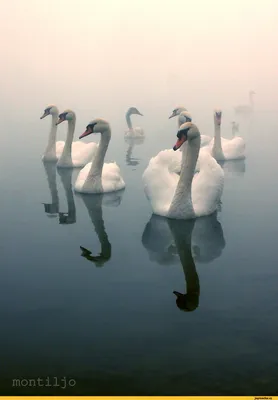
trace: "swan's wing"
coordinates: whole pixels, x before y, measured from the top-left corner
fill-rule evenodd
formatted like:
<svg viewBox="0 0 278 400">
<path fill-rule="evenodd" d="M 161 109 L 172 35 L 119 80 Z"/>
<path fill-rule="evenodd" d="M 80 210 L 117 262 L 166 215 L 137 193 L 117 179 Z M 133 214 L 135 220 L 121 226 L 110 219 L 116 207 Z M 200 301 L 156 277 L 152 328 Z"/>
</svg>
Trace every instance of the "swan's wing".
<svg viewBox="0 0 278 400">
<path fill-rule="evenodd" d="M 102 183 L 103 191 L 106 192 L 112 192 L 120 190 L 124 188 L 125 188 L 125 183 L 121 175 L 120 169 L 118 165 L 115 163 L 105 163 L 103 167 L 102 176 Z"/>
<path fill-rule="evenodd" d="M 92 143 L 73 142 L 72 145 L 72 160 L 74 165 L 77 166 L 83 166 L 90 162 L 95 156 L 98 146 L 96 143 Z"/>
<path fill-rule="evenodd" d="M 223 143 L 222 141 L 222 147 L 224 155 L 226 160 L 233 159 L 241 159 L 245 157 L 245 144 L 244 139 L 238 136 L 235 136 L 234 138 Z"/>
<path fill-rule="evenodd" d="M 177 174 L 170 172 L 168 166 L 169 160 L 169 156 L 168 152 L 172 152 L 172 150 L 166 150 L 159 153 L 159 157 L 155 157 L 151 159 L 148 166 L 144 172 L 142 177 L 144 189 L 146 196 L 150 200 L 152 208 L 155 214 L 166 216 L 167 214 L 174 195 L 179 178 Z"/>
<path fill-rule="evenodd" d="M 221 167 L 216 161 L 207 151 L 204 151 L 199 154 L 200 172 L 194 175 L 192 186 L 192 198 L 194 210 L 197 216 L 201 216 L 208 215 L 214 212 L 217 208 L 220 199 L 222 195 L 224 184 L 224 173 Z"/>
</svg>

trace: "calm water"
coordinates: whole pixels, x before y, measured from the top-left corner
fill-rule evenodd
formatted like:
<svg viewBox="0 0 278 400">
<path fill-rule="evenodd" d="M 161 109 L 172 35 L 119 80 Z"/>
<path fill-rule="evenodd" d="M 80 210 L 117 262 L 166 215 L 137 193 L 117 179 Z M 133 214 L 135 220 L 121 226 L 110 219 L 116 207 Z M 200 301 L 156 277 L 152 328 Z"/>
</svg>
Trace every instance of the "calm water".
<svg viewBox="0 0 278 400">
<path fill-rule="evenodd" d="M 221 207 L 216 215 L 194 221 L 168 223 L 165 219 L 153 216 L 142 188 L 141 177 L 150 157 L 162 149 L 169 148 L 175 143 L 176 121 L 161 122 L 159 128 L 138 118 L 146 133 L 145 143 L 131 147 L 123 140 L 124 122 L 114 124 L 107 160 L 117 160 L 126 183 L 125 191 L 104 197 L 75 195 L 70 184 L 76 180 L 77 170 L 57 173 L 55 167 L 42 165 L 41 155 L 46 143 L 50 121 L 27 116 L 23 124 L 7 119 L 0 156 L 2 190 L 0 198 L 1 238 L 1 278 L 0 282 L 1 310 L 1 394 L 40 394 L 195 395 L 278 394 L 277 376 L 278 328 L 278 280 L 277 263 L 278 255 L 277 172 L 278 116 L 257 113 L 251 123 L 241 124 L 240 131 L 247 143 L 247 157 L 245 162 L 230 162 L 224 166 L 226 177 Z M 76 380 L 75 386 L 64 389 L 60 387 L 13 388 L 12 379 L 39 379 L 59 379 Z M 212 118 L 200 122 L 208 135 L 213 130 Z M 192 311 L 181 310 L 177 305 L 173 290 L 185 294 L 177 304 Z M 222 135 L 230 138 L 229 121 Z M 77 130 L 86 125 L 86 121 L 79 124 Z"/>
</svg>

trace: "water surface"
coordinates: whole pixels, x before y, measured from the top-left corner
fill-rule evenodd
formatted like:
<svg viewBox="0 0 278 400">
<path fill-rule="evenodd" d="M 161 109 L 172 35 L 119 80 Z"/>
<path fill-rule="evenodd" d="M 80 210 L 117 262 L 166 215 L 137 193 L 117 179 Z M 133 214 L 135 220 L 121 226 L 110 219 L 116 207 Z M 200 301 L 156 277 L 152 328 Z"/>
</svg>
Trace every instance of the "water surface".
<svg viewBox="0 0 278 400">
<path fill-rule="evenodd" d="M 173 222 L 154 216 L 142 189 L 141 176 L 150 158 L 160 150 L 171 147 L 175 141 L 176 121 L 162 121 L 156 126 L 155 121 L 139 119 L 147 134 L 144 143 L 126 143 L 123 137 L 125 128 L 124 121 L 112 123 L 113 133 L 106 160 L 116 160 L 126 183 L 125 191 L 104 196 L 85 196 L 75 194 L 72 187 L 78 170 L 57 172 L 55 167 L 43 164 L 40 159 L 47 140 L 49 125 L 27 115 L 18 132 L 18 121 L 8 117 L 0 157 L 2 190 L 0 199 L 1 237 L 1 279 L 0 283 L 1 309 L 1 353 L 2 369 L 0 383 L 3 394 L 174 395 L 247 395 L 259 393 L 277 394 L 278 301 L 277 244 L 278 229 L 277 198 L 278 193 L 276 159 L 278 140 L 278 118 L 271 114 L 266 118 L 257 113 L 251 122 L 241 124 L 240 131 L 247 143 L 247 159 L 243 161 L 224 163 L 225 187 L 219 211 L 211 216 L 194 221 Z M 12 386 L 12 379 L 32 379 L 51 377 L 75 379 L 75 387 L 33 387 L 17 388 Z M 203 134 L 212 134 L 212 119 L 200 122 Z M 222 136 L 231 137 L 228 121 Z M 87 126 L 81 120 L 76 130 Z M 178 298 L 172 291 L 181 293 Z"/>
</svg>

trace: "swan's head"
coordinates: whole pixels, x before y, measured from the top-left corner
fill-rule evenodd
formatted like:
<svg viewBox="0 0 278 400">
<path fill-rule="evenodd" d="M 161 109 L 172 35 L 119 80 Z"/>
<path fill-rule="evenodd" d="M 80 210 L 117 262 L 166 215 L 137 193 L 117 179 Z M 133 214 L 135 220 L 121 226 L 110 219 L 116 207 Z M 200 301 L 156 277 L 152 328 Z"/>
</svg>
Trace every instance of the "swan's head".
<svg viewBox="0 0 278 400">
<path fill-rule="evenodd" d="M 59 115 L 59 119 L 57 123 L 55 124 L 57 125 L 65 121 L 70 121 L 75 120 L 76 117 L 74 112 L 72 110 L 68 109 L 64 111 L 64 112 Z"/>
<path fill-rule="evenodd" d="M 196 126 L 191 123 L 192 122 L 186 122 L 180 126 L 180 128 L 177 134 L 177 137 L 178 139 L 176 143 L 173 148 L 174 151 L 178 150 L 182 145 L 182 144 L 188 140 L 192 140 L 199 136 L 200 135 L 198 129 L 194 129 L 192 128 Z"/>
<path fill-rule="evenodd" d="M 181 126 L 183 123 L 190 122 L 192 121 L 192 117 L 190 113 L 187 111 L 182 111 L 179 115 L 179 122 Z"/>
<path fill-rule="evenodd" d="M 189 312 L 193 311 L 198 307 L 199 303 L 199 293 L 189 293 L 183 294 L 179 292 L 175 291 L 173 292 L 176 296 L 176 304 L 178 308 L 182 311 Z"/>
<path fill-rule="evenodd" d="M 96 133 L 103 133 L 110 129 L 109 123 L 103 119 L 99 118 L 92 120 L 87 126 L 85 131 L 81 136 L 80 134 L 79 139 L 83 138 L 91 134 Z"/>
<path fill-rule="evenodd" d="M 253 95 L 256 94 L 252 89 L 250 92 L 249 90 L 249 95 Z"/>
<path fill-rule="evenodd" d="M 129 109 L 127 113 L 130 115 L 134 114 L 137 115 L 143 116 L 136 107 L 133 107 L 129 108 Z"/>
<path fill-rule="evenodd" d="M 49 115 L 58 115 L 59 112 L 58 109 L 55 105 L 49 105 L 45 108 L 44 113 L 40 118 L 41 119 L 42 119 Z"/>
<path fill-rule="evenodd" d="M 214 114 L 214 120 L 216 124 L 220 126 L 221 124 L 222 115 L 222 111 L 219 109 L 215 109 Z"/>
<path fill-rule="evenodd" d="M 170 115 L 169 119 L 174 117 L 180 115 L 181 112 L 186 111 L 188 110 L 186 108 L 182 106 L 179 106 L 177 107 L 173 110 L 171 115 Z"/>
</svg>

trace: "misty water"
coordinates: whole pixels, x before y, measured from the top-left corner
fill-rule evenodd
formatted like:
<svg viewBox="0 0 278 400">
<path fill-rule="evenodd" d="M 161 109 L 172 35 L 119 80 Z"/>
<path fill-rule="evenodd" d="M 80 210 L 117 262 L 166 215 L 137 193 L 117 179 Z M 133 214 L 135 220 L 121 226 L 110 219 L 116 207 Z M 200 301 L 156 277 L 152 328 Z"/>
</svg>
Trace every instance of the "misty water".
<svg viewBox="0 0 278 400">
<path fill-rule="evenodd" d="M 246 141 L 246 160 L 224 163 L 225 186 L 219 211 L 214 215 L 194 221 L 171 221 L 153 216 L 150 205 L 144 194 L 141 178 L 150 158 L 165 148 L 171 148 L 176 141 L 177 119 L 168 120 L 171 111 L 157 108 L 156 116 L 148 117 L 148 107 L 139 108 L 145 117 L 135 117 L 135 124 L 144 127 L 146 137 L 143 143 L 126 143 L 124 139 L 125 124 L 124 113 L 111 121 L 112 137 L 105 160 L 118 162 L 126 185 L 125 191 L 103 196 L 77 195 L 72 188 L 79 170 L 57 171 L 55 165 L 43 165 L 41 156 L 46 145 L 50 119 L 39 120 L 44 104 L 22 115 L 5 116 L 4 133 L 0 162 L 2 172 L 0 176 L 1 260 L 0 300 L 1 314 L 1 394 L 180 395 L 228 395 L 261 393 L 276 394 L 278 368 L 277 259 L 278 253 L 277 176 L 278 116 L 271 112 L 255 113 L 249 120 L 240 120 L 240 133 Z M 75 387 L 12 387 L 13 379 L 34 379 L 40 377 L 75 379 Z M 203 134 L 212 135 L 213 127 L 212 110 L 196 110 L 194 117 Z M 223 110 L 222 136 L 231 138 L 231 111 Z M 88 121 L 77 114 L 76 141 Z M 183 304 L 177 307 L 174 290 L 186 294 Z M 65 124 L 58 129 L 58 139 L 65 139 Z M 99 140 L 99 134 L 91 139 Z"/>
</svg>

